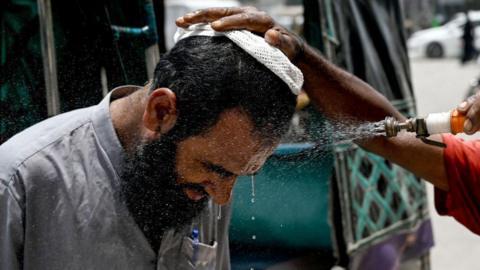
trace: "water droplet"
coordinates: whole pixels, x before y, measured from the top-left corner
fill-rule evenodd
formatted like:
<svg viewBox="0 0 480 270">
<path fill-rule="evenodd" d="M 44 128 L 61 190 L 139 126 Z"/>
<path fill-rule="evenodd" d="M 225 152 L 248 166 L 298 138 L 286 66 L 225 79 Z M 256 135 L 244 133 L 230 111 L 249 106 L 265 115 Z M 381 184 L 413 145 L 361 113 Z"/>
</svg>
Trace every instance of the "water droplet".
<svg viewBox="0 0 480 270">
<path fill-rule="evenodd" d="M 220 220 L 222 216 L 221 208 L 220 204 L 218 207 L 218 211 L 217 220 Z"/>
<path fill-rule="evenodd" d="M 251 175 L 251 186 L 252 194 L 251 192 L 252 197 L 255 197 L 255 176 L 253 175 Z"/>
<path fill-rule="evenodd" d="M 252 235 L 252 239 L 255 240 L 256 240 L 256 235 Z"/>
</svg>

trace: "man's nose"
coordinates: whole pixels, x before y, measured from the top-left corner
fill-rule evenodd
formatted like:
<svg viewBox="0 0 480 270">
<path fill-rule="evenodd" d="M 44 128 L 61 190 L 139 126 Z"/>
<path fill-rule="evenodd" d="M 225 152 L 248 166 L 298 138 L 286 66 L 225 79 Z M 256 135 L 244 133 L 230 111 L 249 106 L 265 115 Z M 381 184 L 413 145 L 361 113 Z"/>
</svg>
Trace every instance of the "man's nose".
<svg viewBox="0 0 480 270">
<path fill-rule="evenodd" d="M 236 181 L 236 177 L 232 177 L 232 178 L 227 180 L 225 179 L 218 182 L 210 189 L 207 189 L 207 191 L 215 203 L 221 205 L 227 204 L 230 201 L 232 193 L 233 188 Z"/>
</svg>

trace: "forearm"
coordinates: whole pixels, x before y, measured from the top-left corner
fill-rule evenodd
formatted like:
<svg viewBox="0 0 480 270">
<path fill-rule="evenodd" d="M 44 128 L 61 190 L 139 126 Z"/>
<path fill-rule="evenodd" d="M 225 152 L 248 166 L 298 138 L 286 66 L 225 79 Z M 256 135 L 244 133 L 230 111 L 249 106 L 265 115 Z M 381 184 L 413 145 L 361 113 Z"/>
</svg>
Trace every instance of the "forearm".
<svg viewBox="0 0 480 270">
<path fill-rule="evenodd" d="M 397 137 L 391 138 L 381 137 L 362 142 L 360 145 L 367 150 L 379 155 L 392 162 L 395 163 L 412 172 L 419 177 L 431 183 L 436 187 L 443 190 L 448 190 L 448 184 L 447 175 L 444 162 L 444 152 L 443 148 L 426 144 L 417 138 L 412 134 L 402 134 Z M 442 142 L 442 139 L 440 135 L 432 135 L 429 139 Z"/>
<path fill-rule="evenodd" d="M 303 72 L 305 80 L 304 85 L 304 89 L 311 100 L 322 113 L 328 118 L 334 120 L 340 120 L 343 118 L 354 118 L 363 121 L 378 121 L 384 119 L 387 115 L 396 117 L 398 119 L 405 119 L 391 104 L 385 97 L 376 91 L 370 86 L 355 76 L 335 66 L 310 47 L 306 45 L 304 53 L 295 63 Z"/>
<path fill-rule="evenodd" d="M 393 116 L 400 120 L 405 119 L 384 96 L 380 94 L 367 84 L 355 76 L 337 67 L 321 56 L 312 49 L 307 46 L 304 56 L 296 63 L 303 72 L 305 79 L 304 88 L 315 106 L 328 118 L 333 121 L 344 118 L 355 119 L 362 121 L 378 121 L 383 119 L 387 116 Z M 413 135 L 403 134 L 395 138 L 388 138 L 382 137 L 357 142 L 360 146 L 401 166 L 433 184 L 440 189 L 448 190 L 448 184 L 443 159 L 443 149 L 423 143 Z M 432 139 L 441 141 L 441 136 L 436 136 Z"/>
<path fill-rule="evenodd" d="M 187 27 L 195 23 L 201 23 L 212 22 L 211 27 L 217 31 L 225 31 L 242 29 L 265 35 L 266 42 L 278 48 L 302 70 L 305 79 L 304 88 L 310 99 L 323 114 L 331 120 L 356 119 L 360 121 L 378 121 L 383 119 L 387 116 L 393 116 L 400 120 L 406 119 L 390 104 L 387 99 L 366 83 L 332 64 L 309 46 L 304 46 L 302 40 L 285 29 L 277 25 L 270 16 L 251 7 L 237 7 L 233 8 L 215 8 L 198 11 L 178 18 L 176 22 L 179 27 Z M 392 139 L 380 138 L 366 141 L 358 142 L 361 146 L 390 160 L 441 187 L 445 188 L 446 182 L 445 169 L 443 163 L 443 150 L 427 145 L 413 137 L 409 136 Z"/>
</svg>

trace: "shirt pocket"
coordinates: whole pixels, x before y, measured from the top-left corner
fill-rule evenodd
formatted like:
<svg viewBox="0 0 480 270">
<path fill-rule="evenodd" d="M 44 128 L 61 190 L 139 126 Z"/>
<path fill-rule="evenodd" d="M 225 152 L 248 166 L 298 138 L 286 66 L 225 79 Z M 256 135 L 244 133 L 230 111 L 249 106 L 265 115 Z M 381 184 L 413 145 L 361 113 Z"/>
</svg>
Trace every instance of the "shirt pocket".
<svg viewBox="0 0 480 270">
<path fill-rule="evenodd" d="M 193 269 L 198 270 L 207 270 L 215 269 L 216 265 L 217 246 L 218 246 L 216 241 L 211 245 L 199 242 L 195 242 L 189 237 L 183 237 L 182 245 L 181 250 L 181 256 L 183 257 L 180 261 L 179 267 L 176 269 L 187 270 Z"/>
</svg>

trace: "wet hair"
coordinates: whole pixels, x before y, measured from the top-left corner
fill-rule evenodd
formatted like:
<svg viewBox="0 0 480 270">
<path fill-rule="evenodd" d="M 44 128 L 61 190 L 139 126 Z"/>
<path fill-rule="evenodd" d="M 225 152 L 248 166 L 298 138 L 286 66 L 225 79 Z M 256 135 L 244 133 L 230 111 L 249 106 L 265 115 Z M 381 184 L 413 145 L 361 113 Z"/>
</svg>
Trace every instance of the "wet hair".
<svg viewBox="0 0 480 270">
<path fill-rule="evenodd" d="M 262 64 L 225 37 L 211 37 L 197 36 L 181 40 L 167 53 L 162 56 L 156 68 L 151 90 L 163 87 L 168 87 L 176 94 L 177 100 L 178 119 L 173 132 L 185 138 L 203 133 L 216 124 L 221 113 L 229 109 L 240 108 L 250 119 L 254 125 L 254 132 L 263 139 L 279 139 L 287 130 L 295 108 L 296 97 L 285 83 Z"/>
</svg>

